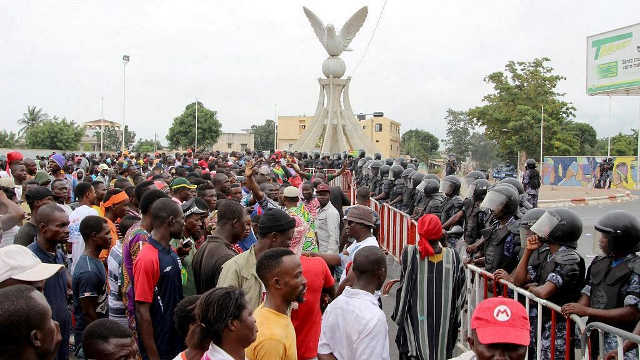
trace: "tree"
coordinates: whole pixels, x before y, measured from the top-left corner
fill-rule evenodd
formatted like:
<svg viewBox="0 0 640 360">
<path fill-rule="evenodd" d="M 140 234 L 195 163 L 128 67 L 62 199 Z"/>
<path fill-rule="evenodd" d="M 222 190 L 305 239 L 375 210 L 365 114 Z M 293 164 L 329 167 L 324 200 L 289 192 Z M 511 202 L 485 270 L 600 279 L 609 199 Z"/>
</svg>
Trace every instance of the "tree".
<svg viewBox="0 0 640 360">
<path fill-rule="evenodd" d="M 42 110 L 42 108 L 38 108 L 35 106 L 28 106 L 27 110 L 19 120 L 18 118 L 18 122 L 22 127 L 17 134 L 21 135 L 25 135 L 27 130 L 42 122 L 50 119 L 49 115 Z"/>
<path fill-rule="evenodd" d="M 179 116 L 174 119 L 172 124 L 166 137 L 169 143 L 172 148 L 179 148 L 194 147 L 196 138 L 195 127 L 196 102 L 186 105 L 184 112 Z M 221 134 L 221 124 L 216 117 L 217 112 L 207 108 L 200 102 L 198 102 L 198 127 L 197 142 L 200 149 L 213 146 L 217 141 Z"/>
<path fill-rule="evenodd" d="M 439 141 L 437 137 L 425 130 L 414 129 L 406 132 L 402 135 L 400 144 L 402 152 L 423 162 L 428 162 L 429 158 L 439 149 Z"/>
<path fill-rule="evenodd" d="M 45 120 L 38 123 L 27 129 L 25 136 L 25 142 L 29 148 L 46 149 L 76 150 L 84 134 L 84 128 L 75 124 L 73 121 L 69 121 L 65 118 L 59 118 L 55 116 L 50 120 Z"/>
<path fill-rule="evenodd" d="M 547 58 L 537 58 L 530 62 L 519 62 L 509 61 L 505 67 L 505 72 L 495 72 L 487 76 L 484 81 L 492 85 L 494 91 L 483 98 L 484 105 L 473 108 L 468 111 L 470 118 L 478 125 L 485 127 L 485 136 L 498 144 L 499 153 L 503 156 L 514 157 L 517 151 L 524 151 L 528 154 L 538 154 L 540 150 L 540 137 L 541 107 L 544 106 L 544 155 L 558 155 L 562 153 L 576 154 L 581 150 L 579 142 L 571 139 L 567 131 L 574 117 L 575 109 L 572 104 L 559 99 L 565 94 L 556 92 L 557 84 L 566 77 L 552 73 L 554 69 L 545 64 L 551 60 Z"/>
<path fill-rule="evenodd" d="M 597 136 L 595 129 L 590 125 L 585 123 L 577 122 L 572 122 L 568 125 L 567 129 L 571 136 L 577 140 L 579 149 L 577 153 L 571 154 L 569 155 L 590 155 L 594 154 L 598 143 Z"/>
<path fill-rule="evenodd" d="M 7 131 L 8 130 L 1 130 L 0 133 L 0 148 L 10 148 L 15 147 L 18 139 L 18 137 L 16 133 Z"/>
<path fill-rule="evenodd" d="M 122 144 L 122 131 L 118 130 L 113 126 L 105 126 L 103 130 L 104 132 L 103 149 L 106 151 L 117 151 L 121 150 Z M 134 131 L 130 131 L 127 124 L 125 126 L 125 147 L 128 149 L 134 144 L 136 135 Z M 101 133 L 99 129 L 95 133 L 96 140 L 100 143 L 100 139 Z"/>
<path fill-rule="evenodd" d="M 470 120 L 467 113 L 463 111 L 456 111 L 452 109 L 448 109 L 445 118 L 447 122 L 446 138 L 445 142 L 446 146 L 446 151 L 451 154 L 455 154 L 458 159 L 463 160 L 468 154 L 470 149 L 470 145 L 469 141 L 473 127 L 473 124 Z"/>
<path fill-rule="evenodd" d="M 471 159 L 476 162 L 480 169 L 488 169 L 493 167 L 498 162 L 497 153 L 497 144 L 493 141 L 486 138 L 483 133 L 475 132 L 470 136 L 469 140 Z"/>
<path fill-rule="evenodd" d="M 259 151 L 270 150 L 274 149 L 275 127 L 275 121 L 267 119 L 263 125 L 251 125 L 251 131 L 254 135 L 254 149 Z"/>
<path fill-rule="evenodd" d="M 154 152 L 155 149 L 160 150 L 164 149 L 159 141 L 155 141 L 152 139 L 139 139 L 138 141 L 132 149 L 136 152 L 143 153 L 147 153 Z"/>
</svg>

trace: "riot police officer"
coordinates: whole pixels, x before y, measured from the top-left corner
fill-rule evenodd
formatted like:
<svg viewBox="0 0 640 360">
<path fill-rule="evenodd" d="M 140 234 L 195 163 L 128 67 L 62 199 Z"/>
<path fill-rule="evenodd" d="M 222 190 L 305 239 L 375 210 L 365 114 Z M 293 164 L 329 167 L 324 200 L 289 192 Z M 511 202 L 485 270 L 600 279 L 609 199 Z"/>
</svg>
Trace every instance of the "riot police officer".
<svg viewBox="0 0 640 360">
<path fill-rule="evenodd" d="M 519 207 L 518 211 L 517 218 L 521 218 L 527 211 L 533 207 L 527 200 L 527 195 L 522 184 L 514 178 L 506 178 L 498 183 L 504 183 L 512 185 L 518 192 L 519 200 Z"/>
<path fill-rule="evenodd" d="M 379 153 L 375 153 L 374 156 L 374 160 L 380 160 L 382 159 L 382 155 Z"/>
<path fill-rule="evenodd" d="M 415 200 L 417 196 L 417 192 L 416 188 L 422 181 L 424 177 L 424 173 L 414 172 L 412 176 L 409 178 L 409 182 L 407 186 L 403 195 L 403 199 L 402 204 L 403 211 L 410 215 L 413 215 Z"/>
<path fill-rule="evenodd" d="M 408 182 L 407 178 L 415 172 L 415 171 L 408 169 L 402 169 L 401 165 L 395 165 L 391 167 L 391 172 L 400 172 L 400 175 L 394 174 L 394 185 L 393 189 L 391 193 L 390 200 L 389 204 L 402 211 L 403 196 L 407 188 L 407 184 Z M 400 170 L 396 167 L 400 166 Z"/>
<path fill-rule="evenodd" d="M 395 183 L 396 178 L 400 176 L 403 170 L 401 166 L 397 165 L 390 166 L 388 165 L 383 165 L 380 170 L 380 176 L 383 180 L 382 181 L 381 191 L 378 194 L 374 199 L 374 200 L 386 202 L 392 200 L 391 196 Z"/>
<path fill-rule="evenodd" d="M 355 182 L 357 187 L 360 187 L 362 184 L 364 174 L 363 170 L 364 164 L 365 166 L 366 161 L 364 158 L 360 158 L 357 162 L 353 173 Z"/>
<path fill-rule="evenodd" d="M 485 179 L 480 178 L 474 181 L 470 186 L 468 195 L 463 202 L 464 224 L 464 238 L 466 244 L 472 244 L 481 238 L 480 232 L 484 227 L 488 217 L 488 214 L 480 208 L 480 206 L 485 197 L 490 186 L 490 183 Z"/>
<path fill-rule="evenodd" d="M 480 240 L 473 244 L 467 247 L 467 253 L 474 254 L 483 246 L 484 257 L 476 257 L 474 261 L 477 264 L 484 264 L 485 270 L 492 273 L 498 269 L 503 269 L 509 273 L 515 268 L 518 263 L 518 255 L 520 250 L 519 225 L 514 217 L 518 209 L 518 197 L 517 193 L 511 185 L 501 184 L 490 188 L 480 207 L 492 211 L 486 228 L 481 231 L 482 236 Z"/>
<path fill-rule="evenodd" d="M 377 196 L 380 180 L 379 172 L 382 165 L 382 161 L 378 160 L 374 160 L 370 166 L 371 173 L 370 174 L 370 192 L 372 197 Z"/>
<path fill-rule="evenodd" d="M 450 175 L 444 177 L 440 183 L 440 192 L 445 195 L 445 201 L 443 205 L 441 219 L 444 230 L 448 230 L 453 226 L 458 225 L 462 225 L 463 219 L 461 218 L 455 219 L 454 216 L 455 215 L 462 210 L 463 204 L 463 199 L 458 195 L 460 194 L 461 182 L 456 176 Z"/>
<path fill-rule="evenodd" d="M 528 159 L 525 164 L 526 169 L 522 177 L 522 183 L 527 197 L 527 201 L 533 206 L 531 207 L 537 207 L 538 199 L 538 194 L 541 183 L 540 175 L 536 167 L 536 162 L 532 159 Z"/>
<path fill-rule="evenodd" d="M 445 199 L 444 195 L 439 192 L 439 188 L 440 186 L 438 181 L 427 177 L 429 175 L 425 175 L 421 183 L 416 188 L 416 194 L 414 202 L 414 208 L 412 217 L 415 221 L 425 214 L 433 214 L 439 217 L 442 215 L 442 209 Z"/>
<path fill-rule="evenodd" d="M 640 259 L 636 254 L 640 240 L 640 223 L 635 216 L 625 211 L 617 210 L 606 214 L 598 220 L 594 227 L 600 235 L 599 245 L 605 256 L 597 256 L 588 268 L 585 283 L 580 299 L 575 303 L 569 303 L 562 306 L 562 311 L 565 316 L 572 314 L 589 317 L 589 322 L 599 321 L 622 329 L 631 332 L 640 315 L 638 307 L 640 303 Z M 604 353 L 616 349 L 617 343 L 614 335 L 605 333 L 604 340 Z M 598 332 L 593 332 L 591 353 L 597 355 L 599 341 L 595 338 Z M 637 358 L 637 349 L 625 353 L 625 358 Z"/>
<path fill-rule="evenodd" d="M 374 194 L 375 194 L 374 200 L 385 200 L 388 198 L 388 193 L 384 199 L 380 198 L 384 195 L 384 188 L 386 187 L 390 192 L 392 185 L 388 178 L 388 175 L 390 170 L 390 166 L 385 164 L 381 166 L 378 172 L 377 181 L 377 187 Z"/>
<path fill-rule="evenodd" d="M 497 270 L 494 275 L 498 278 L 504 278 L 519 286 L 527 284 L 528 290 L 539 298 L 548 300 L 560 306 L 577 301 L 580 297 L 580 292 L 584 286 L 585 262 L 576 250 L 578 241 L 582 233 L 582 221 L 573 211 L 566 209 L 552 209 L 543 213 L 527 231 L 526 226 L 521 226 L 522 235 L 527 237 L 525 249 L 517 267 L 510 277 L 504 270 Z M 555 357 L 560 358 L 564 357 L 566 346 L 566 322 L 556 324 L 555 329 L 551 328 L 551 313 L 546 309 L 542 312 L 543 327 L 541 338 L 542 348 L 541 359 L 551 359 L 550 345 L 551 335 L 555 331 L 556 338 Z M 536 217 L 540 212 L 533 209 L 523 216 L 528 219 Z M 535 353 L 535 344 L 529 348 Z M 569 343 L 570 348 L 574 347 Z"/>
</svg>

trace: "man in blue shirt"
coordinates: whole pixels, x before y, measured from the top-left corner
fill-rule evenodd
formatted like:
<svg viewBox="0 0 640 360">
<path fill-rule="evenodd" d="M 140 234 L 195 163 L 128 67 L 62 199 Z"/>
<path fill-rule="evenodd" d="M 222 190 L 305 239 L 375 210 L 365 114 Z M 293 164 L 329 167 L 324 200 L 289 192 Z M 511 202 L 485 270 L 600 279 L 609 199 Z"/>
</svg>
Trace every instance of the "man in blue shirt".
<svg viewBox="0 0 640 360">
<path fill-rule="evenodd" d="M 69 239 L 69 219 L 64 210 L 56 204 L 47 204 L 39 209 L 35 221 L 38 231 L 36 241 L 27 247 L 44 263 L 66 265 L 64 255 L 61 250 L 57 248 L 57 244 L 63 244 Z M 71 317 L 67 307 L 67 290 L 71 284 L 67 269 L 63 269 L 45 281 L 44 294 L 52 310 L 52 318 L 59 323 L 62 338 L 56 359 L 61 360 L 68 360 L 69 341 L 71 326 Z"/>
<path fill-rule="evenodd" d="M 99 318 L 104 318 L 108 316 L 107 290 L 106 274 L 104 265 L 98 256 L 103 249 L 109 249 L 111 242 L 111 232 L 106 220 L 98 216 L 87 216 L 80 222 L 80 232 L 84 240 L 85 246 L 83 254 L 79 257 L 74 269 L 72 278 L 73 298 L 73 309 L 76 321 L 74 332 L 74 336 L 76 348 L 76 355 L 82 355 L 83 333 L 87 325 Z"/>
</svg>

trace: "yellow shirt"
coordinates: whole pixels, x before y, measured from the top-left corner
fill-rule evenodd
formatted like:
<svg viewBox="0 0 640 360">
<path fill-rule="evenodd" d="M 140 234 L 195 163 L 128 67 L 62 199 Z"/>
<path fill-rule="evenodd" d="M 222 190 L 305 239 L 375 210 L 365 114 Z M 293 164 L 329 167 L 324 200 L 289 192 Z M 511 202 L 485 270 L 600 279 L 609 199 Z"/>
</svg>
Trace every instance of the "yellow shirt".
<svg viewBox="0 0 640 360">
<path fill-rule="evenodd" d="M 255 310 L 254 315 L 258 331 L 256 340 L 247 348 L 245 353 L 248 360 L 297 360 L 296 337 L 295 330 L 289 316 L 280 313 L 274 310 L 266 308 L 262 304 Z"/>
</svg>

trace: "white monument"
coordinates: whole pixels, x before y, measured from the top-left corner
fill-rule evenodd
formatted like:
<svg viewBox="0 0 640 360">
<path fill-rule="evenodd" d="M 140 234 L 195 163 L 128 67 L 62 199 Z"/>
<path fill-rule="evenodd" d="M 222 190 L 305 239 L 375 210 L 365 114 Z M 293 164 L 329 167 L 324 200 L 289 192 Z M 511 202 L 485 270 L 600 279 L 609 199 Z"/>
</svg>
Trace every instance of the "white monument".
<svg viewBox="0 0 640 360">
<path fill-rule="evenodd" d="M 336 33 L 334 26 L 330 24 L 325 26 L 319 18 L 311 11 L 303 6 L 304 11 L 320 41 L 330 56 L 323 63 L 322 68 L 323 74 L 327 77 L 318 79 L 320 86 L 319 97 L 314 117 L 312 121 L 292 148 L 298 151 L 312 151 L 317 150 L 328 153 L 337 153 L 345 151 L 364 149 L 369 155 L 378 151 L 372 142 L 363 132 L 359 122 L 355 117 L 349 99 L 349 85 L 352 78 L 341 79 L 347 69 L 344 61 L 338 56 L 344 51 L 349 51 L 348 46 L 365 21 L 368 11 L 366 6 L 359 10 L 345 23 L 340 32 Z"/>
</svg>

